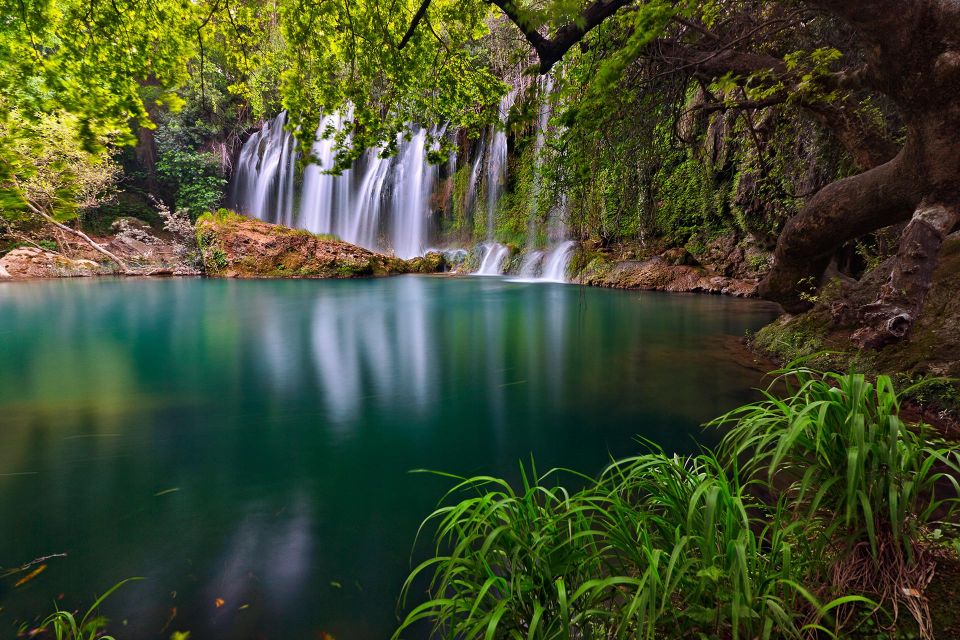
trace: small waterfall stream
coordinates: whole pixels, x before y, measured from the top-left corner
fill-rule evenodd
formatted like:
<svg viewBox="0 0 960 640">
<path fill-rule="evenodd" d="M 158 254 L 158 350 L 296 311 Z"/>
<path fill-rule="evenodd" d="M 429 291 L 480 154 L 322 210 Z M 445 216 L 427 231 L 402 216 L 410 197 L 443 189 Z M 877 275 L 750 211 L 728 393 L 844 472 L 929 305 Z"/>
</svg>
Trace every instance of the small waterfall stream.
<svg viewBox="0 0 960 640">
<path fill-rule="evenodd" d="M 500 126 L 491 131 L 491 140 L 487 160 L 487 237 L 491 242 L 494 238 L 495 218 L 497 206 L 502 194 L 507 175 L 507 159 L 508 143 L 506 127 L 510 112 L 516 97 L 517 89 L 513 88 L 501 100 L 499 107 L 499 116 Z"/>
<path fill-rule="evenodd" d="M 509 249 L 505 246 L 494 243 L 482 245 L 485 252 L 479 270 L 473 275 L 484 276 L 497 276 L 502 275 L 505 261 L 509 253 Z"/>
<path fill-rule="evenodd" d="M 550 251 L 545 260 L 542 275 L 540 279 L 547 282 L 567 282 L 567 271 L 577 243 L 572 241 L 565 241 Z"/>
</svg>

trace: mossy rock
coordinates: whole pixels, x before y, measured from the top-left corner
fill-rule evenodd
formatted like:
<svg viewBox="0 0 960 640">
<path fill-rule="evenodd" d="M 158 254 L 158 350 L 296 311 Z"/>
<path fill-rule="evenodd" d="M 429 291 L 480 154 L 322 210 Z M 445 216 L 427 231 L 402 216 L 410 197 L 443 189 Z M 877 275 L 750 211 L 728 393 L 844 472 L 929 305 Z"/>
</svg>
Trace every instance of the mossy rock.
<svg viewBox="0 0 960 640">
<path fill-rule="evenodd" d="M 379 276 L 407 273 L 424 273 L 439 270 L 442 265 L 442 255 L 434 254 L 408 261 L 378 253 L 338 240 L 328 235 L 321 235 L 255 220 L 222 209 L 217 212 L 202 215 L 197 222 L 197 238 L 206 274 L 216 277 L 257 278 L 349 278 Z"/>
</svg>

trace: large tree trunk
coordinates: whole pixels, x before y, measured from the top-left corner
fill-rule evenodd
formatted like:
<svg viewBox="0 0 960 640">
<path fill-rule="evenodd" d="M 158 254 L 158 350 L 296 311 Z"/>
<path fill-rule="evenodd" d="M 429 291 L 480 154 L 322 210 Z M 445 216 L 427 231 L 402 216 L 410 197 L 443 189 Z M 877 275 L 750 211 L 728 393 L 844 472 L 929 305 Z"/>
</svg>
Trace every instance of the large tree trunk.
<svg viewBox="0 0 960 640">
<path fill-rule="evenodd" d="M 775 252 L 775 267 L 759 287 L 760 296 L 778 301 L 789 312 L 795 313 L 810 308 L 810 298 L 820 286 L 820 280 L 834 253 L 847 242 L 872 231 L 907 220 L 921 198 L 917 191 L 910 156 L 905 148 L 894 160 L 862 174 L 830 184 L 812 197 L 800 213 L 788 222 L 781 234 Z"/>
<path fill-rule="evenodd" d="M 788 312 L 802 311 L 809 306 L 807 294 L 814 292 L 833 253 L 843 244 L 878 229 L 914 218 L 902 235 L 899 253 L 889 282 L 878 300 L 860 313 L 870 327 L 858 336 L 871 345 L 905 336 L 923 304 L 938 257 L 940 243 L 960 217 L 960 2 L 949 0 L 906 0 L 899 5 L 900 12 L 873 10 L 870 5 L 889 5 L 889 0 L 856 3 L 837 0 L 813 0 L 817 4 L 854 25 L 868 44 L 869 87 L 892 98 L 902 112 L 907 126 L 907 142 L 898 156 L 888 163 L 854 177 L 830 185 L 814 196 L 797 216 L 788 222 L 779 239 L 772 271 L 760 288 L 761 295 L 780 302 Z"/>
</svg>

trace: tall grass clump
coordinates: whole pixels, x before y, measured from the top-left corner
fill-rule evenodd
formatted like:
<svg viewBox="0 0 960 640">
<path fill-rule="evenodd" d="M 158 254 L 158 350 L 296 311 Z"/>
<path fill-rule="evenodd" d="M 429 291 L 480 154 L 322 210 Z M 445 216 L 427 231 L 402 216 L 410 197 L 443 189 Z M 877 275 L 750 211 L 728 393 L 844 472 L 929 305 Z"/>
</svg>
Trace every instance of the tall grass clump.
<svg viewBox="0 0 960 640">
<path fill-rule="evenodd" d="M 106 599 L 126 583 L 140 578 L 132 578 L 122 581 L 113 586 L 97 599 L 82 616 L 68 611 L 57 609 L 45 619 L 41 625 L 39 630 L 49 630 L 56 640 L 114 640 L 113 636 L 105 635 L 108 619 L 99 613 L 99 608 Z"/>
<path fill-rule="evenodd" d="M 900 417 L 900 398 L 888 376 L 879 376 L 874 384 L 860 374 L 823 373 L 801 368 L 776 372 L 777 378 L 761 402 L 742 407 L 714 421 L 717 426 L 732 426 L 719 448 L 725 460 L 742 462 L 748 476 L 762 479 L 771 490 L 783 492 L 795 519 L 821 522 L 832 562 L 828 572 L 834 590 L 866 594 L 892 609 L 894 623 L 901 605 L 917 620 L 922 637 L 932 637 L 930 616 L 924 591 L 932 580 L 936 561 L 923 541 L 933 521 L 953 515 L 959 493 L 960 460 L 955 450 L 931 443 L 931 430 L 923 423 L 909 428 Z"/>
<path fill-rule="evenodd" d="M 404 598 L 421 578 L 429 578 L 429 599 L 409 612 L 394 639 L 422 620 L 429 621 L 435 637 L 471 639 L 638 638 L 666 637 L 801 638 L 812 629 L 827 629 L 817 622 L 849 598 L 822 607 L 800 583 L 814 555 L 800 550 L 810 537 L 799 524 L 779 521 L 779 507 L 770 511 L 747 495 L 736 477 L 729 478 L 718 461 L 708 454 L 688 459 L 653 453 L 612 464 L 597 481 L 586 479 L 586 487 L 575 492 L 547 483 L 557 478 L 556 470 L 541 478 L 525 471 L 518 491 L 501 478 L 481 477 L 462 479 L 447 497 L 471 494 L 436 510 L 425 523 L 437 526 L 435 555 L 414 570 L 404 587 Z M 770 515 L 775 523 L 769 526 L 759 514 Z"/>
<path fill-rule="evenodd" d="M 807 523 L 786 519 L 782 503 L 768 505 L 752 497 L 750 483 L 742 483 L 737 469 L 727 472 L 712 453 L 686 458 L 650 454 L 615 462 L 601 475 L 600 483 L 611 497 L 609 509 L 597 514 L 599 527 L 610 546 L 613 569 L 639 577 L 627 619 L 643 638 L 802 638 L 816 631 L 832 637 L 826 621 L 835 607 L 862 599 L 843 598 L 822 606 L 802 585 L 805 576 L 814 570 L 820 555 L 809 545 L 817 539 Z M 626 637 L 621 632 L 611 637 Z"/>
</svg>

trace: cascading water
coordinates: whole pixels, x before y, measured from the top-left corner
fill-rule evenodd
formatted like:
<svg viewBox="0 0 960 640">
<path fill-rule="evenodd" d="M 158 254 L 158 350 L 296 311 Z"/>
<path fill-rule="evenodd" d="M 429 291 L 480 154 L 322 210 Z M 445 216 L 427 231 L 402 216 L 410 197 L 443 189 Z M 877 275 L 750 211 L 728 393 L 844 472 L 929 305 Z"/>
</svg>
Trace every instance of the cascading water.
<svg viewBox="0 0 960 640">
<path fill-rule="evenodd" d="M 550 251 L 547 255 L 544 263 L 542 275 L 540 279 L 547 282 L 567 282 L 567 271 L 577 243 L 572 241 L 567 241 L 562 243 Z"/>
<path fill-rule="evenodd" d="M 421 254 L 426 246 L 427 217 L 429 213 L 429 205 L 436 169 L 426 162 L 426 149 L 427 131 L 422 129 L 414 135 L 409 143 L 405 145 L 398 156 L 395 168 L 396 174 L 393 183 L 392 247 L 398 257 L 409 258 Z"/>
<path fill-rule="evenodd" d="M 326 116 L 318 128 L 311 151 L 311 163 L 304 168 L 299 186 L 296 180 L 298 157 L 294 136 L 284 128 L 288 121 L 285 111 L 253 133 L 240 152 L 231 189 L 231 205 L 240 212 L 270 222 L 336 235 L 347 242 L 407 258 L 422 254 L 430 246 L 431 230 L 441 226 L 431 222 L 433 200 L 442 168 L 427 161 L 433 142 L 449 134 L 443 129 L 413 128 L 397 139 L 396 154 L 384 159 L 382 149 L 371 149 L 340 175 L 330 175 L 338 149 L 333 134 L 349 125 L 350 110 Z M 479 188 L 486 188 L 486 243 L 483 247 L 480 275 L 501 275 L 510 250 L 494 241 L 496 211 L 507 179 L 507 122 L 520 88 L 515 87 L 500 100 L 498 114 L 500 125 L 489 132 L 471 154 L 459 157 L 468 176 L 463 202 L 467 222 L 474 218 Z M 551 208 L 544 227 L 540 164 L 550 119 L 552 81 L 545 77 L 538 86 L 539 104 L 535 145 L 534 183 L 531 195 L 527 255 L 520 269 L 520 278 L 563 281 L 572 248 L 564 219 L 562 201 Z M 454 176 L 457 171 L 457 155 L 450 155 L 443 176 Z M 552 250 L 536 250 L 545 235 Z M 449 194 L 452 183 L 443 183 Z"/>
<path fill-rule="evenodd" d="M 542 177 L 541 173 L 543 149 L 545 144 L 547 130 L 552 110 L 550 100 L 553 87 L 553 79 L 547 74 L 538 79 L 539 97 L 539 105 L 537 127 L 534 144 L 533 160 L 534 164 L 533 179 L 528 217 L 527 246 L 534 247 L 537 243 L 537 230 L 540 207 L 540 196 L 542 188 Z"/>
<path fill-rule="evenodd" d="M 327 173 L 333 166 L 336 150 L 335 142 L 329 134 L 331 130 L 340 130 L 350 115 L 346 115 L 336 114 L 325 117 L 318 129 L 312 149 L 313 162 L 304 169 L 298 209 L 293 208 L 295 199 L 294 177 L 297 158 L 293 135 L 284 129 L 285 112 L 268 122 L 245 143 L 240 153 L 231 194 L 231 205 L 240 212 L 265 221 L 303 228 L 311 232 L 333 234 L 348 242 L 374 250 L 392 250 L 397 256 L 407 258 L 421 254 L 427 245 L 430 213 L 430 198 L 439 170 L 428 162 L 428 139 L 444 135 L 443 131 L 415 129 L 406 141 L 402 136 L 398 141 L 398 153 L 389 159 L 381 157 L 382 149 L 371 149 L 352 167 L 337 175 Z"/>
<path fill-rule="evenodd" d="M 494 243 L 482 245 L 485 251 L 479 270 L 474 274 L 481 276 L 495 276 L 502 275 L 504 267 L 504 263 L 509 253 L 509 249 L 502 245 Z"/>
<path fill-rule="evenodd" d="M 239 156 L 231 192 L 231 205 L 242 213 L 264 220 L 271 219 L 282 224 L 290 224 L 293 218 L 294 176 L 297 157 L 293 137 L 285 130 L 286 112 L 282 112 L 279 116 L 268 122 L 245 143 Z"/>
<path fill-rule="evenodd" d="M 493 240 L 494 234 L 496 209 L 506 180 L 507 170 L 507 135 L 505 129 L 509 117 L 509 113 L 516 98 L 517 89 L 513 88 L 501 100 L 499 107 L 499 116 L 500 126 L 492 130 L 487 163 L 487 232 L 488 240 Z"/>
<path fill-rule="evenodd" d="M 546 252 L 537 250 L 529 252 L 522 261 L 517 280 L 526 282 L 531 281 L 535 281 L 539 279 L 544 263 Z"/>
<path fill-rule="evenodd" d="M 471 221 L 476 199 L 477 187 L 486 146 L 485 140 L 482 140 L 471 169 L 464 201 L 464 209 L 470 216 Z"/>
<path fill-rule="evenodd" d="M 304 169 L 302 193 L 299 215 L 297 221 L 299 227 L 315 233 L 333 233 L 333 216 L 335 203 L 339 204 L 349 196 L 349 170 L 339 177 L 324 173 L 334 166 L 335 142 L 332 137 L 323 137 L 324 132 L 330 128 L 340 130 L 343 121 L 339 114 L 323 118 L 311 150 L 314 161 Z"/>
</svg>

